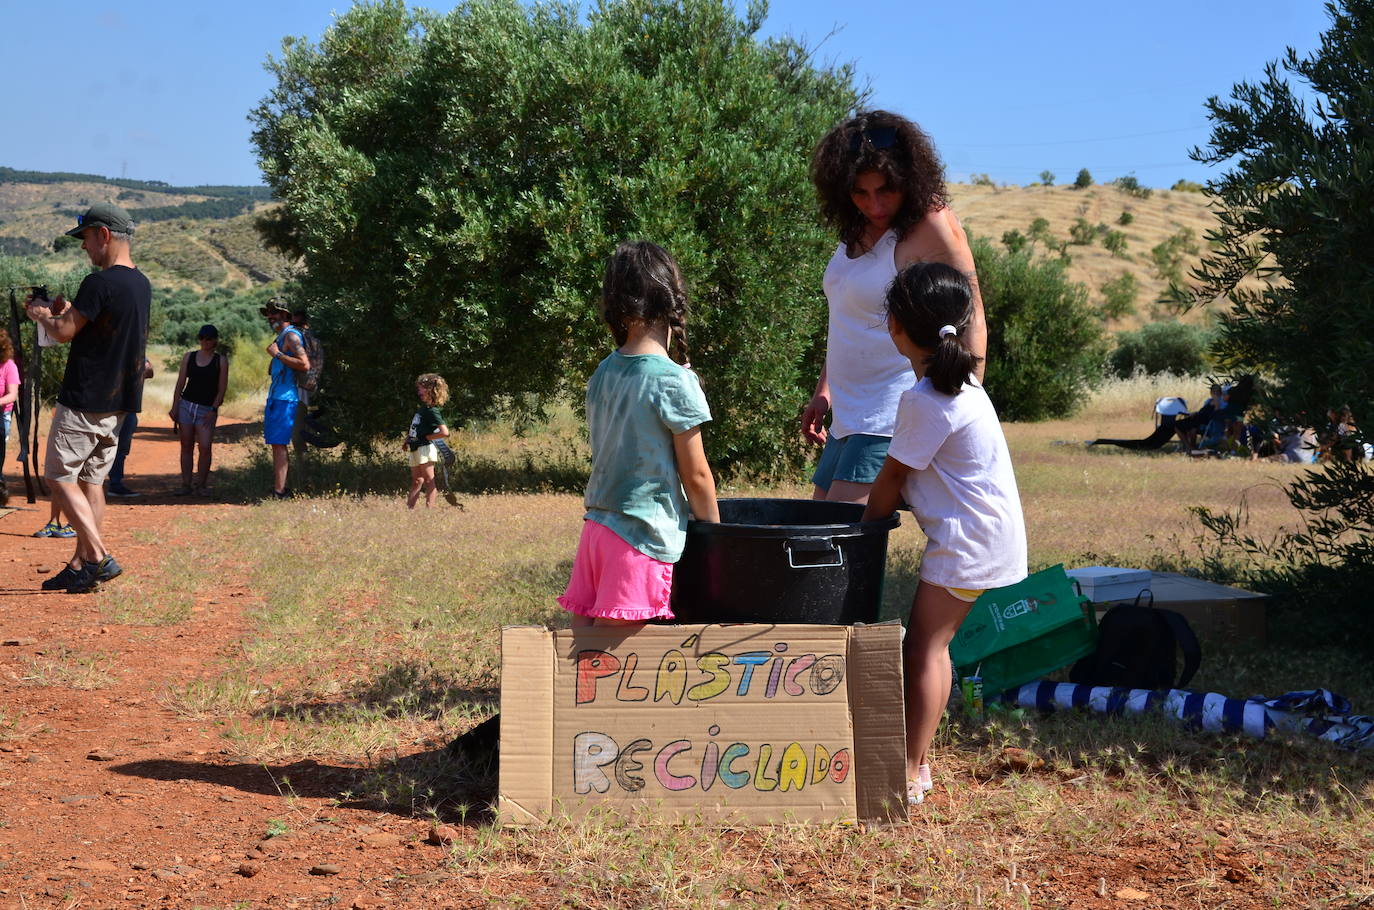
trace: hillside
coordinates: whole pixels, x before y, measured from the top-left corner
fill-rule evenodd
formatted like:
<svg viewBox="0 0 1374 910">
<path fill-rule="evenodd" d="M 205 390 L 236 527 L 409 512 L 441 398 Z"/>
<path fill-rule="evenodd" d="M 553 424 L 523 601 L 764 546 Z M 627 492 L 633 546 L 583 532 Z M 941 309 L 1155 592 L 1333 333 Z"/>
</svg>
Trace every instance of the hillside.
<svg viewBox="0 0 1374 910">
<path fill-rule="evenodd" d="M 245 289 L 289 277 L 292 263 L 264 249 L 253 227 L 254 218 L 272 206 L 262 187 L 172 187 L 145 181 L 115 181 L 86 175 L 36 174 L 0 168 L 0 253 L 46 255 L 56 273 L 72 264 L 74 250 L 51 256 L 52 241 L 72 224 L 76 213 L 97 200 L 118 201 L 140 222 L 136 240 L 136 259 L 158 287 L 204 292 L 216 287 Z M 1097 230 L 1089 244 L 1069 244 L 1069 277 L 1087 286 L 1093 303 L 1102 302 L 1101 286 L 1127 272 L 1134 276 L 1138 289 L 1134 313 L 1108 322 L 1114 331 L 1174 315 L 1154 303 L 1167 286 L 1150 252 L 1186 229 L 1199 251 L 1216 219 L 1201 193 L 1154 190 L 1148 198 L 1136 197 L 1113 185 L 1096 185 L 1079 191 L 1069 186 L 1014 187 L 950 184 L 953 205 L 968 229 L 997 243 L 1008 230 L 1026 234 L 1035 218 L 1047 220 L 1049 242 L 1069 240 L 1071 228 L 1081 218 Z M 1114 253 L 1103 246 L 1105 231 L 1121 231 L 1126 246 Z M 1198 261 L 1199 253 L 1182 254 L 1178 264 L 1183 275 Z M 1205 322 L 1208 314 L 1199 310 L 1181 316 L 1187 322 Z M 1130 216 L 1128 225 L 1119 224 L 1124 212 Z"/>
<path fill-rule="evenodd" d="M 1104 247 L 1100 231 L 1091 244 L 1067 246 L 1072 261 L 1067 270 L 1070 279 L 1085 284 L 1094 303 L 1102 302 L 1101 284 L 1128 272 L 1134 275 L 1139 288 L 1135 314 L 1107 323 L 1112 330 L 1129 329 L 1173 314 L 1152 306 L 1168 284 L 1159 274 L 1150 251 L 1185 229 L 1190 231 L 1199 253 L 1182 255 L 1178 264 L 1184 278 L 1206 248 L 1206 234 L 1217 223 L 1206 196 L 1197 192 L 1154 190 L 1148 198 L 1136 197 L 1113 185 L 1096 185 L 1080 190 L 1067 186 L 998 187 L 950 184 L 951 204 L 968 230 L 999 244 L 1004 232 L 1018 230 L 1024 235 L 1036 217 L 1049 221 L 1049 235 L 1058 240 L 1070 240 L 1070 229 L 1080 217 L 1094 227 L 1101 225 L 1124 234 L 1127 246 L 1115 254 Z M 1205 322 L 1208 313 L 1198 309 L 1178 317 L 1188 322 Z M 1119 224 L 1123 212 L 1130 214 L 1129 224 Z"/>
<path fill-rule="evenodd" d="M 64 271 L 82 254 L 75 247 L 53 254 L 52 242 L 75 223 L 75 215 L 97 201 L 113 201 L 130 211 L 138 226 L 135 238 L 135 259 L 157 287 L 167 289 L 186 288 L 201 293 L 216 287 L 243 289 L 287 278 L 293 267 L 288 260 L 264 249 L 252 225 L 256 217 L 272 206 L 263 187 L 172 187 L 145 181 L 115 181 L 90 175 L 37 174 L 0 168 L 0 252 L 16 255 L 43 255 L 54 274 Z"/>
</svg>

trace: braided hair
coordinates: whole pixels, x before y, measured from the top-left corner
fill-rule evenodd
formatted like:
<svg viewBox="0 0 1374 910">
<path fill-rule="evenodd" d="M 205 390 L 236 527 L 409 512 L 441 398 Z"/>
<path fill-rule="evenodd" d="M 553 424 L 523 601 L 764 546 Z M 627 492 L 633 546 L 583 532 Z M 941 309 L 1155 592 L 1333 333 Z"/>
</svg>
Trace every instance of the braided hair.
<svg viewBox="0 0 1374 910">
<path fill-rule="evenodd" d="M 643 240 L 621 242 L 607 264 L 598 309 L 619 346 L 627 342 L 631 322 L 666 323 L 670 331 L 670 343 L 680 364 L 689 363 L 686 332 L 688 297 L 681 271 L 672 256 L 658 244 Z"/>
<path fill-rule="evenodd" d="M 935 389 L 945 394 L 957 395 L 982 358 L 967 350 L 962 341 L 974 313 L 972 290 L 968 278 L 957 269 L 939 262 L 917 262 L 902 270 L 889 287 L 886 298 L 887 313 L 917 347 L 933 351 L 926 361 L 925 374 Z"/>
</svg>

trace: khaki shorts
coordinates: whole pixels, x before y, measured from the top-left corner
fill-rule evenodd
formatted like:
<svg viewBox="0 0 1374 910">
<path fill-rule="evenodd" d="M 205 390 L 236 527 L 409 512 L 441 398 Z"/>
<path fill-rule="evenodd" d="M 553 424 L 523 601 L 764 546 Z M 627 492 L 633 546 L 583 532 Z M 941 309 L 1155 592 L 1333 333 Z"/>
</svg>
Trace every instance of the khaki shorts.
<svg viewBox="0 0 1374 910">
<path fill-rule="evenodd" d="M 127 411 L 93 412 L 74 410 L 59 403 L 54 410 L 48 436 L 43 475 L 51 481 L 71 483 L 79 481 L 91 484 L 104 483 L 116 455 L 119 429 Z"/>
</svg>

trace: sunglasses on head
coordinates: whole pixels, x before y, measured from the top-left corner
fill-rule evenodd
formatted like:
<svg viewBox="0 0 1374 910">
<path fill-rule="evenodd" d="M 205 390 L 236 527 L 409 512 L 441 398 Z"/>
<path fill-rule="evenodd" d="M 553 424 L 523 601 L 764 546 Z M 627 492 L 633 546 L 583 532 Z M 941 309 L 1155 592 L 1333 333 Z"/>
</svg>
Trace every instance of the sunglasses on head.
<svg viewBox="0 0 1374 910">
<path fill-rule="evenodd" d="M 874 127 L 864 128 L 850 137 L 849 148 L 851 153 L 858 152 L 865 143 L 874 150 L 890 148 L 895 144 L 897 131 L 895 127 Z"/>
</svg>

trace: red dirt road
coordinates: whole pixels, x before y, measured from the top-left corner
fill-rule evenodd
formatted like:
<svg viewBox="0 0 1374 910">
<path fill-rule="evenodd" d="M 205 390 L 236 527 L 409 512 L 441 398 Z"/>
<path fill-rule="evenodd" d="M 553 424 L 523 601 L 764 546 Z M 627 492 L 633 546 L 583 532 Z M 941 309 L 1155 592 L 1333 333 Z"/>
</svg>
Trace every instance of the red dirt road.
<svg viewBox="0 0 1374 910">
<path fill-rule="evenodd" d="M 277 767 L 239 763 L 222 750 L 221 728 L 212 720 L 188 720 L 159 702 L 169 686 L 184 684 L 221 658 L 245 632 L 245 610 L 254 594 L 234 578 L 193 607 L 191 620 L 169 626 L 128 626 L 102 620 L 98 595 L 41 594 L 38 586 L 70 556 L 72 541 L 30 537 L 47 519 L 47 502 L 26 506 L 21 475 L 6 465 L 15 512 L 0 518 L 0 910 L 44 907 L 409 907 L 482 906 L 484 902 L 455 895 L 453 873 L 441 873 L 447 850 L 427 844 L 428 824 L 414 818 L 336 806 L 331 799 L 347 788 L 351 770 L 305 762 Z M 178 447 L 164 415 L 153 414 L 137 432 L 129 459 L 127 483 L 148 495 L 136 500 L 110 500 L 104 526 L 107 543 L 131 578 L 157 561 L 164 545 L 138 542 L 192 508 L 210 519 L 242 506 L 170 496 L 179 485 Z M 83 691 L 58 674 L 105 670 L 114 681 Z M 285 826 L 287 834 L 265 837 Z"/>
</svg>

